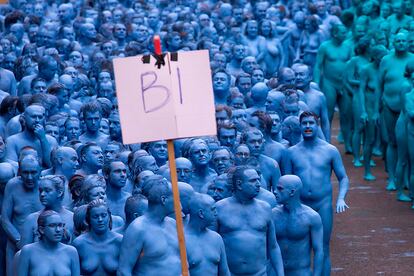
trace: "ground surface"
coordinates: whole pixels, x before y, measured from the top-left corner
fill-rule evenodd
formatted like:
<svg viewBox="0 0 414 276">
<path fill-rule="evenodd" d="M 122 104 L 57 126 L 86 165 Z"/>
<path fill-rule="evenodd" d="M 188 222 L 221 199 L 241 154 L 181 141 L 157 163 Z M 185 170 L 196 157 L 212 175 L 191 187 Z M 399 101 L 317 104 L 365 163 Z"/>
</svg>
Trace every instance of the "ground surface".
<svg viewBox="0 0 414 276">
<path fill-rule="evenodd" d="M 395 192 L 385 192 L 386 178 L 383 161 L 377 157 L 373 159 L 378 163 L 372 172 L 378 179 L 373 182 L 363 181 L 363 168 L 354 168 L 352 162 L 352 156 L 344 154 L 343 145 L 339 145 L 334 137 L 332 141 L 341 152 L 350 180 L 350 190 L 347 197 L 347 202 L 350 207 L 344 214 L 335 214 L 334 221 L 334 227 L 331 242 L 332 275 L 342 276 L 367 275 L 414 275 L 414 210 L 409 209 L 412 204 L 395 201 Z M 336 199 L 338 183 L 337 179 L 333 177 L 334 192 Z M 332 136 L 336 137 L 338 130 L 337 120 L 335 120 Z"/>
</svg>

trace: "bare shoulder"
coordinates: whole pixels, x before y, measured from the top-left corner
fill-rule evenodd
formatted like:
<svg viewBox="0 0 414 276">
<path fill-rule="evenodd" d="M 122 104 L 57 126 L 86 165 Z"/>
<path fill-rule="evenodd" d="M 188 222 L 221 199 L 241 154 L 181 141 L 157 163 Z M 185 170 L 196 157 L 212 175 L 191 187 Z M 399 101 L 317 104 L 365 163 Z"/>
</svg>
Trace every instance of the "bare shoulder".
<svg viewBox="0 0 414 276">
<path fill-rule="evenodd" d="M 322 224 L 320 216 L 317 212 L 308 206 L 303 204 L 302 203 L 302 207 L 304 211 L 304 212 L 309 219 L 310 223 L 313 225 L 318 224 Z"/>
<path fill-rule="evenodd" d="M 266 202 L 262 200 L 256 199 L 254 199 L 256 205 L 258 209 L 259 210 L 265 212 L 269 214 L 271 214 L 272 210 L 269 204 Z"/>
<path fill-rule="evenodd" d="M 215 203 L 216 208 L 219 209 L 225 208 L 231 204 L 232 199 L 230 196 L 229 198 L 225 198 Z"/>
<path fill-rule="evenodd" d="M 272 210 L 272 216 L 275 217 L 280 217 L 283 213 L 283 206 L 279 205 L 275 207 Z"/>
</svg>

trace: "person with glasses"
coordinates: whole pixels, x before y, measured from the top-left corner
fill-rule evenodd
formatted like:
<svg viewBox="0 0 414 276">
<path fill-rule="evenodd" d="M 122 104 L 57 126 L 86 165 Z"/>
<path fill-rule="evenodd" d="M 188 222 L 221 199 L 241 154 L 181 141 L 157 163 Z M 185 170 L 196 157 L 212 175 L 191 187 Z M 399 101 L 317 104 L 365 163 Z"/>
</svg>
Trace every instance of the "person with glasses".
<svg viewBox="0 0 414 276">
<path fill-rule="evenodd" d="M 61 175 L 49 175 L 39 179 L 39 200 L 44 207 L 42 210 L 30 214 L 26 219 L 23 226 L 23 230 L 21 234 L 21 242 L 22 246 L 28 244 L 38 241 L 40 234 L 37 229 L 37 221 L 41 213 L 46 210 L 52 210 L 58 213 L 62 220 L 64 225 L 63 234 L 61 242 L 65 243 L 69 243 L 74 230 L 73 219 L 73 213 L 62 206 L 65 190 L 65 177 Z"/>
<path fill-rule="evenodd" d="M 39 241 L 25 246 L 21 250 L 20 255 L 16 255 L 17 271 L 17 275 L 36 275 L 40 276 L 53 275 L 80 275 L 80 269 L 78 253 L 73 246 L 63 244 L 61 241 L 64 235 L 64 231 L 65 225 L 60 215 L 56 212 L 52 210 L 44 210 L 39 215 L 37 221 L 37 230 L 39 233 Z"/>
</svg>

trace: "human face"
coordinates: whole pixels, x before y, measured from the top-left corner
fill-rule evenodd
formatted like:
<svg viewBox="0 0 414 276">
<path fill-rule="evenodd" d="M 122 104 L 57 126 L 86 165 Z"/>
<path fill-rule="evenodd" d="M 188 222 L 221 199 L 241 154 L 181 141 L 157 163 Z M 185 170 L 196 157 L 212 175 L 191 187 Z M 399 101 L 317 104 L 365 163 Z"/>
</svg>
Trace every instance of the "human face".
<svg viewBox="0 0 414 276">
<path fill-rule="evenodd" d="M 226 111 L 225 110 L 221 110 L 223 111 L 216 112 L 216 121 L 217 125 L 223 124 L 224 123 L 229 120 L 229 118 Z"/>
<path fill-rule="evenodd" d="M 36 187 L 40 174 L 40 168 L 38 163 L 37 162 L 33 162 L 26 160 L 24 160 L 21 165 L 20 170 L 20 175 L 22 179 L 23 184 L 25 188 L 26 189 L 30 190 Z"/>
<path fill-rule="evenodd" d="M 243 145 L 238 147 L 237 147 L 235 151 L 235 157 L 236 165 L 241 165 L 246 164 L 247 161 L 250 157 L 250 151 L 248 147 Z"/>
<path fill-rule="evenodd" d="M 109 181 L 111 185 L 120 188 L 124 187 L 126 185 L 127 175 L 127 169 L 126 165 L 122 162 L 112 162 L 110 166 Z"/>
<path fill-rule="evenodd" d="M 88 202 L 90 202 L 96 199 L 100 199 L 106 201 L 107 198 L 105 188 L 100 186 L 92 188 L 88 192 Z"/>
<path fill-rule="evenodd" d="M 45 115 L 45 111 L 43 107 L 39 106 L 35 106 L 33 105 L 26 109 L 24 116 L 25 122 L 25 126 L 28 130 L 33 131 L 37 125 L 41 125 L 42 126 L 44 125 Z"/>
<path fill-rule="evenodd" d="M 259 194 L 261 185 L 260 178 L 256 170 L 252 169 L 249 169 L 244 171 L 243 178 L 239 189 L 244 196 L 250 199 L 254 198 Z"/>
<path fill-rule="evenodd" d="M 59 197 L 63 195 L 57 191 L 55 187 L 51 181 L 49 180 L 44 180 L 39 182 L 39 199 L 42 205 L 46 207 L 49 207 L 59 201 Z"/>
<path fill-rule="evenodd" d="M 244 98 L 242 97 L 236 97 L 231 100 L 230 106 L 235 109 L 243 109 L 244 107 Z"/>
<path fill-rule="evenodd" d="M 226 65 L 226 56 L 223 54 L 216 54 L 214 57 L 214 61 L 217 67 L 221 69 L 225 69 Z"/>
<path fill-rule="evenodd" d="M 208 165 L 208 164 L 210 160 L 210 153 L 208 147 L 205 143 L 200 142 L 196 142 L 191 148 L 190 150 L 190 154 L 192 163 L 196 166 L 203 166 Z"/>
<path fill-rule="evenodd" d="M 106 147 L 104 153 L 105 161 L 110 161 L 114 160 L 114 159 L 116 155 L 120 150 L 119 146 L 110 144 Z"/>
<path fill-rule="evenodd" d="M 102 71 L 104 72 L 100 72 L 98 77 L 98 81 L 101 83 L 105 83 L 111 81 L 111 77 L 109 72 L 108 72 Z M 111 45 L 112 47 L 112 44 Z"/>
<path fill-rule="evenodd" d="M 234 110 L 232 114 L 232 121 L 235 123 L 241 123 L 246 122 L 247 118 L 247 114 L 245 110 L 243 109 L 236 109 L 238 110 Z"/>
<path fill-rule="evenodd" d="M 42 227 L 42 238 L 51 242 L 57 243 L 61 241 L 63 237 L 65 227 L 65 223 L 63 223 L 63 221 L 60 215 L 55 214 L 46 218 L 46 222 L 44 227 Z"/>
<path fill-rule="evenodd" d="M 147 21 L 148 19 L 148 24 L 150 27 L 154 27 L 157 26 L 158 22 L 159 22 L 158 19 L 159 21 L 158 13 L 154 12 L 151 12 L 148 16 Z"/>
<path fill-rule="evenodd" d="M 104 119 L 102 120 L 101 121 L 99 131 L 107 135 L 109 135 L 109 124 L 108 120 Z"/>
<path fill-rule="evenodd" d="M 80 135 L 80 125 L 78 121 L 68 121 L 68 124 L 67 122 L 65 132 L 68 141 L 74 140 L 78 140 L 78 139 Z"/>
<path fill-rule="evenodd" d="M 236 130 L 234 129 L 229 129 L 221 128 L 219 132 L 219 137 L 220 143 L 223 147 L 224 146 L 231 148 L 233 147 L 236 141 Z"/>
<path fill-rule="evenodd" d="M 182 41 L 180 36 L 179 35 L 175 35 L 171 37 L 169 41 L 169 44 L 172 49 L 179 49 L 181 46 Z"/>
<path fill-rule="evenodd" d="M 110 116 L 109 119 L 110 124 L 109 126 L 110 134 L 112 139 L 118 139 L 121 135 L 121 127 L 120 123 L 119 116 Z"/>
<path fill-rule="evenodd" d="M 283 84 L 294 84 L 295 82 L 295 74 L 293 70 L 285 70 L 282 75 Z"/>
<path fill-rule="evenodd" d="M 218 174 L 219 175 L 220 175 L 226 172 L 228 168 L 232 165 L 232 161 L 231 161 L 229 152 L 227 150 L 223 149 L 224 150 L 219 150 L 215 151 L 212 157 L 213 164 L 215 169 Z"/>
<path fill-rule="evenodd" d="M 277 114 L 270 114 L 270 116 L 272 119 L 272 124 L 271 133 L 274 134 L 278 134 L 280 132 L 281 128 L 281 123 L 280 116 Z"/>
<path fill-rule="evenodd" d="M 229 81 L 228 77 L 225 73 L 221 72 L 219 72 L 215 74 L 213 78 L 213 90 L 216 91 L 227 91 L 229 87 Z"/>
<path fill-rule="evenodd" d="M 249 74 L 251 74 L 253 70 L 256 66 L 257 64 L 256 60 L 252 57 L 251 58 L 247 58 L 244 62 L 242 67 L 243 71 Z"/>
<path fill-rule="evenodd" d="M 80 52 L 76 51 L 72 52 L 69 56 L 69 60 L 73 66 L 78 67 L 82 66 L 82 56 Z"/>
<path fill-rule="evenodd" d="M 247 24 L 246 29 L 247 35 L 252 38 L 253 38 L 257 37 L 258 33 L 258 25 L 256 21 L 249 21 Z"/>
<path fill-rule="evenodd" d="M 113 48 L 112 43 L 108 42 L 108 43 L 103 44 L 102 49 L 103 52 L 107 58 L 111 56 L 113 51 Z M 102 75 L 100 74 L 105 72 L 102 72 L 98 75 Z M 110 80 L 110 78 L 107 80 L 106 81 Z M 107 73 L 106 71 L 105 73 Z"/>
<path fill-rule="evenodd" d="M 301 126 L 301 131 L 304 139 L 310 139 L 316 137 L 318 132 L 318 125 L 314 117 L 310 116 L 302 119 Z"/>
<path fill-rule="evenodd" d="M 245 95 L 246 93 L 250 91 L 252 85 L 252 81 L 251 78 L 247 77 L 241 77 L 238 82 L 238 84 L 237 86 L 240 92 Z"/>
<path fill-rule="evenodd" d="M 147 157 L 143 157 L 145 161 L 144 163 L 143 161 L 142 169 L 144 170 L 148 170 L 153 172 L 156 173 L 158 172 L 159 168 L 154 157 L 152 156 L 145 156 Z"/>
<path fill-rule="evenodd" d="M 214 205 L 215 201 L 213 200 L 211 198 L 203 209 L 204 223 L 205 221 L 206 226 L 210 226 L 211 225 L 216 221 L 217 217 L 217 212 L 215 204 Z"/>
<path fill-rule="evenodd" d="M 92 208 L 90 211 L 90 226 L 92 231 L 96 233 L 104 233 L 109 230 L 109 224 L 110 218 L 107 207 L 103 205 Z"/>
<path fill-rule="evenodd" d="M 295 84 L 297 88 L 301 89 L 305 88 L 310 84 L 311 80 L 311 78 L 309 70 L 307 66 L 296 66 L 298 67 L 294 67 L 295 77 Z"/>
<path fill-rule="evenodd" d="M 209 186 L 207 194 L 211 196 L 216 202 L 223 199 L 231 196 L 231 191 L 228 189 L 227 184 L 225 180 L 217 180 L 214 182 Z"/>
<path fill-rule="evenodd" d="M 63 155 L 62 161 L 61 167 L 62 165 L 62 170 L 69 173 L 69 175 L 73 175 L 79 167 L 78 156 L 76 151 L 68 148 L 69 149 L 65 149 L 65 153 Z"/>
<path fill-rule="evenodd" d="M 116 24 L 114 30 L 114 37 L 115 37 L 119 39 L 125 39 L 126 37 L 126 27 L 122 24 Z"/>
<path fill-rule="evenodd" d="M 249 148 L 251 155 L 256 156 L 260 155 L 262 151 L 263 147 L 263 137 L 259 134 L 250 133 L 249 135 L 248 133 L 246 144 Z"/>
<path fill-rule="evenodd" d="M 252 75 L 252 79 L 251 77 L 252 82 L 252 86 L 253 85 L 260 82 L 264 82 L 264 76 L 263 71 L 259 70 L 253 70 Z"/>
<path fill-rule="evenodd" d="M 338 29 L 337 33 L 334 36 L 334 37 L 337 41 L 341 43 L 346 39 L 347 35 L 347 31 L 345 27 L 346 26 L 340 26 Z"/>
<path fill-rule="evenodd" d="M 79 74 L 78 70 L 76 68 L 72 67 L 67 67 L 66 69 L 65 67 L 64 73 L 72 77 L 72 80 L 75 82 L 77 82 Z"/>
<path fill-rule="evenodd" d="M 261 32 L 263 36 L 267 37 L 271 35 L 271 30 L 272 32 L 271 26 L 271 22 L 266 20 L 266 21 L 263 22 L 261 26 Z"/>
<path fill-rule="evenodd" d="M 63 38 L 68 39 L 70 41 L 74 41 L 75 39 L 75 34 L 73 29 L 71 28 L 65 27 L 63 30 Z"/>
<path fill-rule="evenodd" d="M 36 94 L 45 93 L 46 89 L 46 85 L 47 86 L 45 82 L 43 81 L 39 81 L 35 82 L 32 89 L 32 93 L 33 95 Z"/>
<path fill-rule="evenodd" d="M 158 142 L 153 142 L 150 148 L 150 153 L 157 159 L 167 159 L 167 142 L 165 141 L 156 141 Z"/>
<path fill-rule="evenodd" d="M 85 162 L 89 165 L 95 167 L 102 167 L 103 163 L 104 163 L 104 159 L 103 155 L 102 150 L 99 146 L 90 146 L 85 155 Z"/>
<path fill-rule="evenodd" d="M 240 45 L 235 45 L 237 46 L 234 46 L 233 50 L 234 54 L 234 58 L 237 60 L 241 60 L 245 58 L 246 54 L 246 52 L 244 46 Z"/>
<path fill-rule="evenodd" d="M 99 130 L 101 121 L 101 115 L 99 111 L 95 111 L 97 112 L 86 112 L 85 117 L 84 119 L 87 130 L 91 132 L 95 132 Z"/>
<path fill-rule="evenodd" d="M 188 160 L 177 160 L 176 163 L 176 169 L 177 173 L 178 181 L 188 183 L 190 183 L 192 176 L 193 170 L 191 162 Z"/>
<path fill-rule="evenodd" d="M 297 103 L 285 103 L 284 106 L 284 111 L 285 117 L 292 116 L 298 116 L 299 112 L 299 104 Z"/>
<path fill-rule="evenodd" d="M 407 51 L 408 47 L 408 42 L 407 35 L 402 33 L 399 33 L 395 36 L 394 41 L 394 45 L 395 51 L 400 52 L 400 53 L 403 52 Z"/>
<path fill-rule="evenodd" d="M 46 125 L 45 127 L 45 131 L 47 135 L 49 135 L 53 137 L 58 141 L 60 141 L 59 132 L 59 128 L 58 126 L 50 125 Z"/>
</svg>

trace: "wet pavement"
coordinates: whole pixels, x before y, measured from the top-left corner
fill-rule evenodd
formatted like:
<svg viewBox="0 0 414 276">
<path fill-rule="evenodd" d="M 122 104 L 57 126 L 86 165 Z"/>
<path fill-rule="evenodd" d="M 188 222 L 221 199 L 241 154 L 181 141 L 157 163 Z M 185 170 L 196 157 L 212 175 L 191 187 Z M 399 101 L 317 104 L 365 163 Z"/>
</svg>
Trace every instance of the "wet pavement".
<svg viewBox="0 0 414 276">
<path fill-rule="evenodd" d="M 350 207 L 344 214 L 334 214 L 334 227 L 331 242 L 332 275 L 342 276 L 357 275 L 414 275 L 414 210 L 410 209 L 411 203 L 404 203 L 396 201 L 394 192 L 389 192 L 385 190 L 387 176 L 384 170 L 384 164 L 380 157 L 373 157 L 377 165 L 371 172 L 377 177 L 376 181 L 368 182 L 363 179 L 363 168 L 354 168 L 352 162 L 352 155 L 345 155 L 343 145 L 338 145 L 337 140 L 333 138 L 333 143 L 340 149 L 350 181 L 350 188 L 347 198 L 347 202 Z M 337 179 L 333 175 L 334 194 L 336 199 L 338 184 Z M 332 136 L 336 137 L 338 132 L 337 119 L 335 119 Z"/>
</svg>

